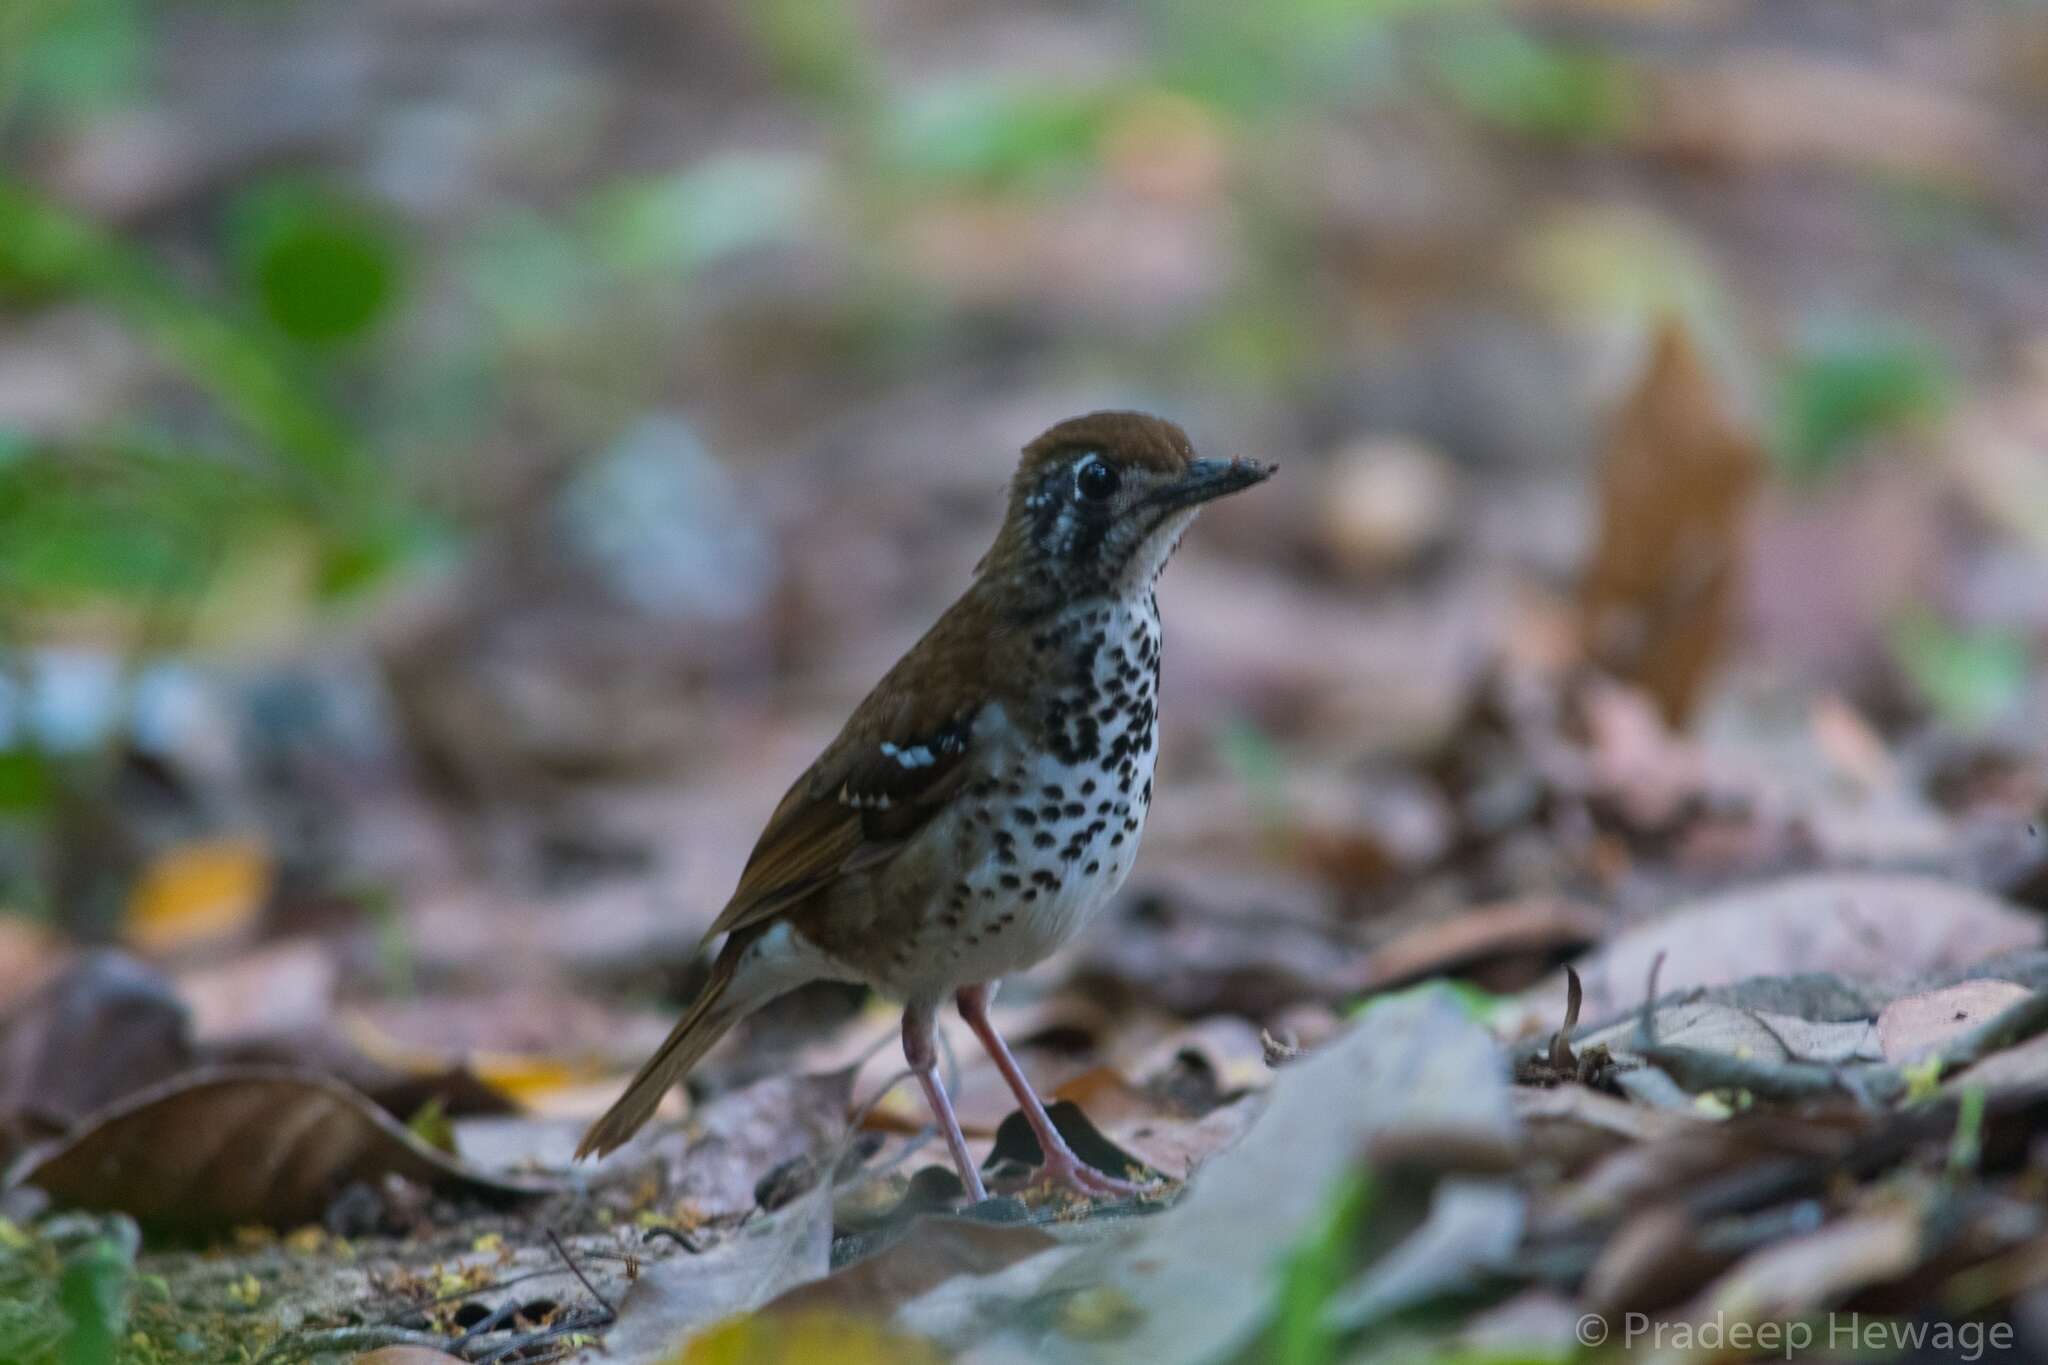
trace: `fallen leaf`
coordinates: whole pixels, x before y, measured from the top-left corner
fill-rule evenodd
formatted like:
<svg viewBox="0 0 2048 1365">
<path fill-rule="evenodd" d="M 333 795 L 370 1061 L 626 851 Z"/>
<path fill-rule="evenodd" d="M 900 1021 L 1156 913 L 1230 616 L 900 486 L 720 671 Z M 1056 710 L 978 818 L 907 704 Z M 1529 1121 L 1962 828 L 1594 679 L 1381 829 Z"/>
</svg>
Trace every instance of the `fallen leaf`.
<svg viewBox="0 0 2048 1365">
<path fill-rule="evenodd" d="M 1972 964 L 2006 951 L 2039 945 L 2044 935 L 2040 919 L 1973 888 L 1924 876 L 1900 874 L 1826 873 L 1803 875 L 1729 891 L 1673 909 L 1620 935 L 1576 965 L 1585 986 L 1585 1017 L 1598 1023 L 1639 1007 L 1653 959 L 1665 955 L 1662 987 L 1666 992 L 1729 984 L 1753 977 L 1829 972 L 1854 980 L 1890 981 Z M 1522 1014 L 1533 1029 L 1542 1027 L 1566 991 L 1561 974 L 1522 994 Z"/>
<path fill-rule="evenodd" d="M 715 1218 L 746 1214 L 757 1206 L 756 1190 L 762 1179 L 791 1162 L 822 1158 L 846 1132 L 853 1072 L 846 1070 L 819 1076 L 777 1077 L 716 1097 L 693 1115 L 686 1128 L 687 1144 L 671 1164 L 670 1193 L 700 1217 Z"/>
<path fill-rule="evenodd" d="M 963 1217 L 933 1216 L 918 1219 L 909 1230 L 882 1250 L 829 1275 L 787 1291 L 761 1311 L 768 1316 L 793 1316 L 822 1311 L 853 1313 L 885 1319 L 903 1305 L 957 1276 L 986 1277 L 1060 1244 L 1037 1227 L 991 1223 Z"/>
<path fill-rule="evenodd" d="M 124 937 L 137 948 L 150 954 L 167 954 L 203 941 L 226 937 L 253 926 L 269 895 L 274 871 L 268 849 L 253 838 L 232 837 L 195 842 L 175 847 L 158 856 L 145 869 L 130 894 L 124 920 Z"/>
<path fill-rule="evenodd" d="M 1897 1063 L 1923 1056 L 1943 1043 L 1983 1023 L 2032 994 L 2027 988 L 2006 980 L 1974 979 L 1941 989 L 1902 997 L 1885 1006 L 1876 1024 L 1885 1061 Z"/>
<path fill-rule="evenodd" d="M 426 1347 L 405 1345 L 384 1347 L 354 1357 L 351 1365 L 444 1365 L 448 1362 L 460 1362 L 462 1358 Z"/>
<path fill-rule="evenodd" d="M 695 1341 L 673 1361 L 673 1365 L 806 1365 L 829 1360 L 835 1365 L 941 1365 L 944 1358 L 928 1341 L 884 1328 L 862 1313 L 811 1312 L 784 1317 L 759 1315 L 727 1324 Z"/>
<path fill-rule="evenodd" d="M 1095 1245 L 1060 1270 L 1060 1283 L 1116 1292 L 1128 1305 L 1126 1326 L 1114 1343 L 1119 1359 L 1191 1362 L 1233 1359 L 1247 1346 L 1267 1315 L 1273 1269 L 1322 1214 L 1332 1186 L 1349 1176 L 1361 1154 L 1479 1149 L 1505 1154 L 1514 1137 L 1504 1057 L 1447 992 L 1433 989 L 1382 999 L 1357 1018 L 1347 1032 L 1280 1072 L 1268 1093 L 1263 1112 L 1242 1141 L 1206 1164 L 1177 1205 Z M 991 1357 L 1055 1362 L 1098 1358 L 1088 1342 L 1015 1325 L 1020 1309 L 1014 1307 L 998 1321 L 983 1320 L 980 1330 L 1003 1329 L 985 1349 Z M 1427 1188 L 1404 1178 L 1402 1186 L 1425 1196 Z"/>
<path fill-rule="evenodd" d="M 755 1308 L 789 1287 L 824 1276 L 829 1268 L 832 1235 L 829 1190 L 821 1187 L 771 1216 L 745 1224 L 731 1236 L 701 1254 L 675 1256 L 645 1267 L 620 1301 L 617 1322 L 604 1334 L 605 1359 L 618 1365 L 649 1365 L 673 1361 L 692 1335 L 713 1324 Z"/>
<path fill-rule="evenodd" d="M 123 1212 L 141 1221 L 187 1232 L 247 1225 L 288 1227 L 317 1220 L 335 1195 L 351 1183 L 396 1175 L 431 1188 L 497 1202 L 535 1197 L 561 1189 L 555 1181 L 488 1176 L 433 1150 L 356 1092 L 317 1075 L 255 1069 L 222 1069 L 193 1073 L 136 1094 L 89 1117 L 53 1149 L 27 1153 L 9 1174 L 8 1185 L 33 1184 L 63 1205 Z"/>
<path fill-rule="evenodd" d="M 1753 433 L 1729 414 L 1727 402 L 1683 325 L 1670 321 L 1657 334 L 1643 375 L 1613 425 L 1601 462 L 1599 536 L 1578 593 L 1587 655 L 1604 670 L 1651 693 L 1669 724 L 1681 725 L 1689 718 L 1727 644 L 1737 599 L 1745 518 L 1764 469 L 1764 456 Z"/>
<path fill-rule="evenodd" d="M 1654 1014 L 1655 1037 L 1659 1044 L 1758 1060 L 1843 1065 L 1881 1060 L 1880 1045 L 1869 1020 L 1819 1021 L 1757 1009 L 1747 1009 L 1712 1000 L 1690 1000 L 1660 1007 Z M 1637 1021 L 1625 1019 L 1582 1039 L 1584 1046 L 1605 1046 L 1618 1057 L 1634 1057 Z"/>
<path fill-rule="evenodd" d="M 1790 1320 L 1833 1305 L 1857 1289 L 1898 1279 L 1919 1265 L 1922 1253 L 1921 1211 L 1912 1200 L 1902 1200 L 1880 1209 L 1840 1219 L 1813 1233 L 1785 1238 L 1748 1255 L 1703 1290 L 1694 1308 L 1677 1315 L 1684 1320 L 1727 1323 Z"/>
<path fill-rule="evenodd" d="M 1377 946 L 1370 958 L 1370 985 L 1377 989 L 1397 986 L 1427 976 L 1457 973 L 1496 957 L 1549 957 L 1596 942 L 1606 927 L 1603 917 L 1591 909 L 1572 902 L 1550 898 L 1535 898 L 1479 907 L 1410 930 Z"/>
<path fill-rule="evenodd" d="M 190 1016 L 167 979 L 151 967 L 115 949 L 90 952 L 19 1005 L 0 1025 L 0 1123 L 28 1121 L 38 1136 L 59 1132 L 93 1111 L 188 1068 L 195 1060 Z"/>
</svg>

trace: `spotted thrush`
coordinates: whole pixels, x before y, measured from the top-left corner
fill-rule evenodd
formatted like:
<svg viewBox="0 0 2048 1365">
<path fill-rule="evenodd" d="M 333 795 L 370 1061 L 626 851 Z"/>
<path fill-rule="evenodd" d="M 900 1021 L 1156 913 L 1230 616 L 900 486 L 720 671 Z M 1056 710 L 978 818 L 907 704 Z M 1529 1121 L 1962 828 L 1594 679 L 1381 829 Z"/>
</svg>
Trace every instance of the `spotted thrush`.
<svg viewBox="0 0 2048 1365">
<path fill-rule="evenodd" d="M 1084 1165 L 1060 1136 L 987 1014 L 999 978 L 1035 965 L 1073 937 L 1129 873 L 1152 798 L 1162 637 L 1154 584 L 1201 504 L 1265 480 L 1270 465 L 1197 458 L 1179 426 L 1141 413 L 1101 412 L 1060 422 L 1026 447 L 1010 487 L 1004 524 L 968 588 L 866 697 L 836 738 L 780 801 L 706 941 L 726 934 L 706 988 L 613 1107 L 585 1134 L 577 1155 L 611 1152 L 643 1125 L 661 1099 L 735 1022 L 775 997 L 815 979 L 858 981 L 904 1003 L 902 1045 L 972 1199 L 986 1195 L 936 1068 L 934 1014 L 948 994 L 1001 1072 L 1041 1146 L 1043 1178 L 1090 1195 L 1128 1192 L 1128 1183 Z"/>
</svg>

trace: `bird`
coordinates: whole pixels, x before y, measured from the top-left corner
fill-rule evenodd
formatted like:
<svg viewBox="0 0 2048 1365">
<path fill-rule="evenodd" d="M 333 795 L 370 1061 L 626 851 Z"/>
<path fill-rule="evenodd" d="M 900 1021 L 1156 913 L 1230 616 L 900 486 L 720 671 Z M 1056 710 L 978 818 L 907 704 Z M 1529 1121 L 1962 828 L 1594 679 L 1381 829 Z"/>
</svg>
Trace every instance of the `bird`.
<svg viewBox="0 0 2048 1365">
<path fill-rule="evenodd" d="M 646 1123 L 660 1100 L 736 1022 L 776 997 L 813 980 L 857 981 L 902 1004 L 901 1048 L 972 1202 L 988 1197 L 938 1072 L 933 1028 L 948 996 L 1000 1072 L 1041 1149 L 1038 1181 L 1091 1198 L 1130 1195 L 1133 1183 L 1085 1164 L 1058 1132 L 988 1014 L 999 981 L 1037 964 L 1075 936 L 1129 874 L 1154 793 L 1162 630 L 1154 585 L 1202 506 L 1264 481 L 1275 466 L 1244 458 L 1200 458 L 1176 423 L 1140 412 L 1101 411 L 1059 422 L 1022 448 L 999 531 L 965 591 L 885 675 L 775 808 L 702 948 L 725 936 L 701 993 L 612 1107 L 581 1138 L 577 1158 L 611 1153 Z"/>
</svg>

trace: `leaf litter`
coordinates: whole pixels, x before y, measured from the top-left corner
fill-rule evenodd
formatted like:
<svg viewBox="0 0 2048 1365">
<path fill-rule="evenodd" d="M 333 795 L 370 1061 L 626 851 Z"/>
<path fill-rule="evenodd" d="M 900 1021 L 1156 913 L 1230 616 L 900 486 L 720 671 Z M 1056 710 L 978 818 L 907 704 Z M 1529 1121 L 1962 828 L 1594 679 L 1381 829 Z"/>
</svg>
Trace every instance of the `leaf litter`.
<svg viewBox="0 0 2048 1365">
<path fill-rule="evenodd" d="M 884 1361 L 1443 1359 L 1461 1351 L 1568 1357 L 1581 1313 L 1651 1315 L 1669 1326 L 1809 1320 L 1831 1308 L 1933 1324 L 2007 1328 L 2038 1356 L 2047 1272 L 2037 362 L 1971 375 L 1956 419 L 1935 433 L 1941 375 L 1903 376 L 1896 393 L 1858 391 L 1858 365 L 1906 352 L 1732 346 L 1664 215 L 1709 238 L 1744 297 L 1791 337 L 1798 242 L 1761 243 L 1740 223 L 1829 223 L 1828 177 L 1748 176 L 1745 167 L 1820 163 L 1967 179 L 1983 205 L 1887 186 L 1888 231 L 1929 257 L 1982 210 L 2030 222 L 2039 176 L 1964 171 L 2006 164 L 1995 91 L 2010 72 L 1932 94 L 1899 72 L 1786 53 L 1731 18 L 1727 51 L 1591 49 L 1642 83 L 1581 147 L 1595 70 L 1516 28 L 1511 64 L 1535 96 L 1458 77 L 1451 108 L 1364 110 L 1320 128 L 1308 178 L 1327 307 L 1292 311 L 1286 333 L 1316 334 L 1313 380 L 1257 396 L 1166 395 L 1301 474 L 1279 499 L 1222 512 L 1161 586 L 1174 622 L 1160 807 L 1130 888 L 1084 940 L 1005 993 L 1024 1064 L 1098 1164 L 1165 1178 L 1147 1198 L 1100 1206 L 1023 1198 L 1034 1157 L 1004 1091 L 957 1029 L 947 1034 L 963 1116 L 1000 1194 L 961 1209 L 922 1110 L 896 1075 L 889 1019 L 836 987 L 801 992 L 742 1028 L 638 1141 L 591 1168 L 565 1163 L 583 1123 L 701 979 L 698 939 L 781 784 L 971 564 L 991 494 L 960 448 L 997 448 L 1046 411 L 1098 402 L 1014 351 L 1060 312 L 1145 302 L 1181 370 L 1184 344 L 1246 351 L 1258 320 L 1188 318 L 1260 233 L 1209 231 L 1225 217 L 1258 120 L 1135 81 L 1140 109 L 1113 108 L 1045 178 L 1053 202 L 966 179 L 907 207 L 934 259 L 892 263 L 918 291 L 977 299 L 994 327 L 912 384 L 850 384 L 822 337 L 913 345 L 928 323 L 813 313 L 770 269 L 708 278 L 721 324 L 700 345 L 634 334 L 623 366 L 590 339 L 622 329 L 556 319 L 498 359 L 539 418 L 508 425 L 549 446 L 549 408 L 587 364 L 630 388 L 645 356 L 668 406 L 595 468 L 639 468 L 646 444 L 742 493 L 687 510 L 655 568 L 724 546 L 738 613 L 660 589 L 623 539 L 591 538 L 590 479 L 526 475 L 486 517 L 456 590 L 373 612 L 375 641 L 218 686 L 220 730 L 117 765 L 129 785 L 84 794 L 52 822 L 51 930 L 0 920 L 0 1129 L 15 1167 L 0 1204 L 0 1286 L 63 1280 L 127 1321 L 19 1293 L 40 1341 L 82 1332 L 125 1364 L 338 1358 Z M 1513 323 L 1533 299 L 1474 295 L 1519 260 L 1551 303 L 1585 243 L 1637 251 L 1636 300 L 1585 327 Z M 90 193 L 111 120 L 43 149 Z M 1071 51 L 1086 17 L 1009 16 L 1026 51 Z M 1165 181 L 1130 162 L 1129 137 L 1209 149 Z M 664 50 L 658 100 L 695 118 L 691 53 Z M 1943 314 L 2037 325 L 2024 297 L 1964 300 Z M 1843 461 L 1825 485 L 1772 479 L 1772 461 Z M 1719 167 L 1717 219 L 1686 205 L 1697 166 Z M 1182 245 L 1135 273 L 1110 248 L 1133 239 Z M 1886 279 L 1866 239 L 1883 312 L 1932 273 Z M 346 735 L 279 718 L 391 713 Z M 1789 433 L 1742 399 L 1784 382 Z M 314 138 L 418 154 L 450 139 Z M 408 184 L 459 187 L 468 173 L 414 165 Z M 163 164 L 180 194 L 221 168 Z M 1418 310 L 1385 338 L 1381 291 Z M 1630 223 L 1586 181 L 1626 183 Z M 1045 245 L 1059 225 L 1092 225 L 1067 255 Z M 840 248 L 787 261 L 830 280 Z"/>
</svg>

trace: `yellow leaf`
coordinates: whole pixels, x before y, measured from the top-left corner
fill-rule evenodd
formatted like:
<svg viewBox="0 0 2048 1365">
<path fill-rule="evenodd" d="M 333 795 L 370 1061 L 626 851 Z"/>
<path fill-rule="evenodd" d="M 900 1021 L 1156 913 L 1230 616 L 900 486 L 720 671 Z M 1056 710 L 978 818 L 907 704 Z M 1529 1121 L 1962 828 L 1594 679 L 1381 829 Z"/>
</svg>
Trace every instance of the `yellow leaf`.
<svg viewBox="0 0 2048 1365">
<path fill-rule="evenodd" d="M 262 910 L 272 884 L 273 867 L 268 852 L 257 839 L 232 837 L 180 845 L 159 856 L 147 867 L 129 895 L 124 931 L 129 943 L 148 953 L 166 953 L 203 940 L 225 936 L 250 926 Z"/>
<path fill-rule="evenodd" d="M 751 1316 L 735 1319 L 696 1338 L 675 1357 L 670 1365 L 809 1365 L 828 1360 L 835 1365 L 940 1365 L 943 1355 L 929 1341 L 894 1332 L 872 1320 L 833 1311 L 816 1311 L 784 1316 Z"/>
</svg>

